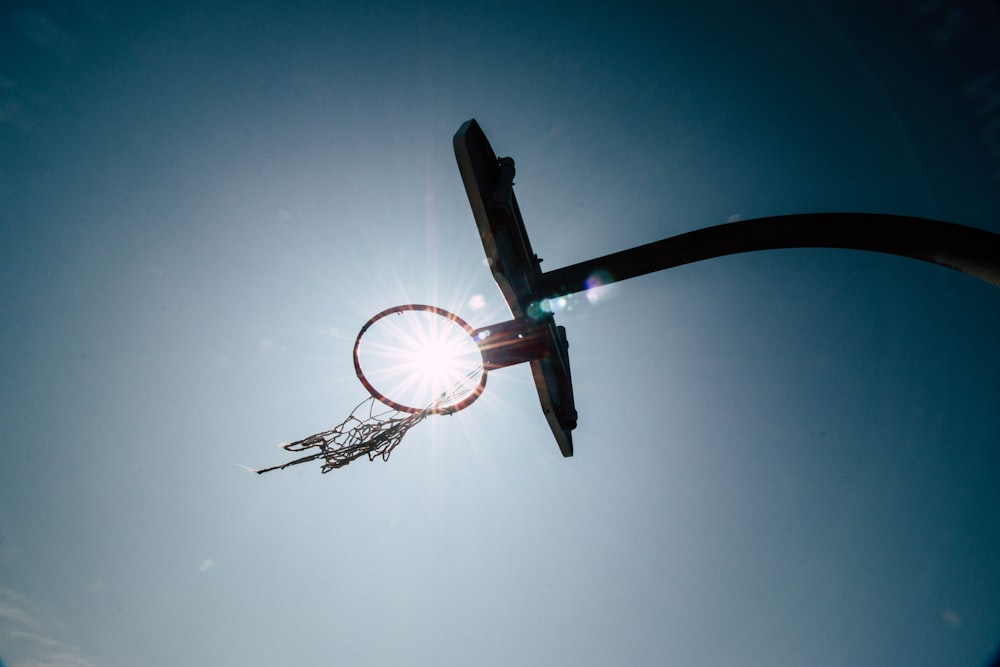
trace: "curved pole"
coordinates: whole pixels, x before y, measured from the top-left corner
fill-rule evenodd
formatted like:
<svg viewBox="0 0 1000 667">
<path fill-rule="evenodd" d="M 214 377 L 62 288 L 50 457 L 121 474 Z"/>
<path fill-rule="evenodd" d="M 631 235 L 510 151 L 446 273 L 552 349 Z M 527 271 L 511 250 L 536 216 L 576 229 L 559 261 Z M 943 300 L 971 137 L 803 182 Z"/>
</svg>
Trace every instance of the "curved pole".
<svg viewBox="0 0 1000 667">
<path fill-rule="evenodd" d="M 859 213 L 811 213 L 760 218 L 724 224 L 690 232 L 543 273 L 540 281 L 539 300 L 586 290 L 591 277 L 598 274 L 602 283 L 614 282 L 665 269 L 720 256 L 762 250 L 789 248 L 843 248 L 887 253 L 935 263 L 962 272 L 1000 287 L 1000 235 L 988 231 L 935 220 L 905 216 Z"/>
</svg>

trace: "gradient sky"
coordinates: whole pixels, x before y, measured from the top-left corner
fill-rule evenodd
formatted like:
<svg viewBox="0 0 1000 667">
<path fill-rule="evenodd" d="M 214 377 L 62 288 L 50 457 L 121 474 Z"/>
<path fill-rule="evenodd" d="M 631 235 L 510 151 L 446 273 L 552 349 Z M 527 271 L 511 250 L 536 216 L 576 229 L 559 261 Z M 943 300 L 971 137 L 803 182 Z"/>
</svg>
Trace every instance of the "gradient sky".
<svg viewBox="0 0 1000 667">
<path fill-rule="evenodd" d="M 862 211 L 931 217 L 1000 232 L 1000 9 L 980 0 L 902 1 L 890 10 L 853 0 L 805 3 L 673 2 L 653 12 L 643 4 L 208 2 L 133 3 L 54 0 L 4 3 L 0 18 L 0 655 L 6 666 L 305 665 L 982 665 L 1000 642 L 1000 289 L 961 274 L 914 260 L 841 250 L 773 251 L 716 259 L 613 285 L 592 302 L 580 294 L 556 317 L 568 330 L 579 419 L 574 459 L 559 456 L 524 365 L 495 372 L 481 400 L 456 416 L 430 418 L 410 433 L 387 463 L 362 460 L 326 475 L 309 465 L 257 477 L 242 470 L 286 461 L 278 443 L 332 427 L 366 396 L 350 365 L 353 336 L 371 314 L 401 303 L 431 303 L 482 327 L 510 316 L 490 275 L 453 155 L 451 135 L 475 116 L 498 152 L 517 160 L 516 192 L 535 251 L 553 268 L 727 220 L 813 211 Z"/>
</svg>

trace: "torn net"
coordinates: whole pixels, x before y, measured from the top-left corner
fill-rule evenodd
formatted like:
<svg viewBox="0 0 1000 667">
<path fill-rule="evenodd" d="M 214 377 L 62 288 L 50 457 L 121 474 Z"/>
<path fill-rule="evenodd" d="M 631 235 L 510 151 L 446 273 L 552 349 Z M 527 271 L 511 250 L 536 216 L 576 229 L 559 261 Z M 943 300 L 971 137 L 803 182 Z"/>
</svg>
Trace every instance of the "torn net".
<svg viewBox="0 0 1000 667">
<path fill-rule="evenodd" d="M 441 395 L 426 408 L 416 413 L 409 413 L 384 406 L 372 396 L 359 403 L 345 420 L 333 428 L 281 446 L 289 452 L 310 452 L 304 456 L 280 465 L 254 470 L 257 474 L 283 469 L 306 462 L 322 460 L 322 473 L 341 467 L 360 457 L 366 456 L 372 461 L 379 456 L 386 462 L 394 448 L 399 445 L 406 432 L 442 406 L 456 401 L 473 389 L 470 380 L 478 374 L 473 371 L 469 376 Z"/>
</svg>

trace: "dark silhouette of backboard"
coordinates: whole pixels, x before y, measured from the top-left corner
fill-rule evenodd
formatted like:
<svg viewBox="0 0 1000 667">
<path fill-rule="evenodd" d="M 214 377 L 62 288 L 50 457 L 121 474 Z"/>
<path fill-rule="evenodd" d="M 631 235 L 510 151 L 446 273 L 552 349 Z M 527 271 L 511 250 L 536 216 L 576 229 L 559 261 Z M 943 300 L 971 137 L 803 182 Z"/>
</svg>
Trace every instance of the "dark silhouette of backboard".
<svg viewBox="0 0 1000 667">
<path fill-rule="evenodd" d="M 532 250 L 513 190 L 514 160 L 508 157 L 498 159 L 476 120 L 468 120 L 454 136 L 454 148 L 459 168 L 492 274 L 515 320 L 529 320 L 542 327 L 544 334 L 544 353 L 529 362 L 542 409 L 563 455 L 568 457 L 573 455 L 572 431 L 577 423 L 568 355 L 568 346 L 564 327 L 556 325 L 553 315 L 542 308 L 542 273 L 539 260 Z"/>
</svg>

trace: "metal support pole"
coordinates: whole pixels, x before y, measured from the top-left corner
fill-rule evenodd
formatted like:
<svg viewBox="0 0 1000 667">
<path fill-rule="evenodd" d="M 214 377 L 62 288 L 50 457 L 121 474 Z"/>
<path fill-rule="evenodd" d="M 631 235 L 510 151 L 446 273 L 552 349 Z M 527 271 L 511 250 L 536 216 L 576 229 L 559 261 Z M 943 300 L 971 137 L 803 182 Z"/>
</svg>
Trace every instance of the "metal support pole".
<svg viewBox="0 0 1000 667">
<path fill-rule="evenodd" d="M 857 213 L 815 213 L 760 218 L 724 224 L 690 232 L 543 273 L 536 300 L 550 298 L 586 290 L 591 276 L 600 275 L 603 283 L 614 282 L 710 258 L 753 251 L 786 248 L 843 248 L 887 253 L 935 263 L 962 272 L 1000 287 L 1000 235 L 984 230 L 929 219 L 892 215 Z"/>
<path fill-rule="evenodd" d="M 482 353 L 484 368 L 489 371 L 542 358 L 550 353 L 546 337 L 548 323 L 552 321 L 552 316 L 540 321 L 527 317 L 494 324 L 476 329 L 471 335 Z"/>
</svg>

